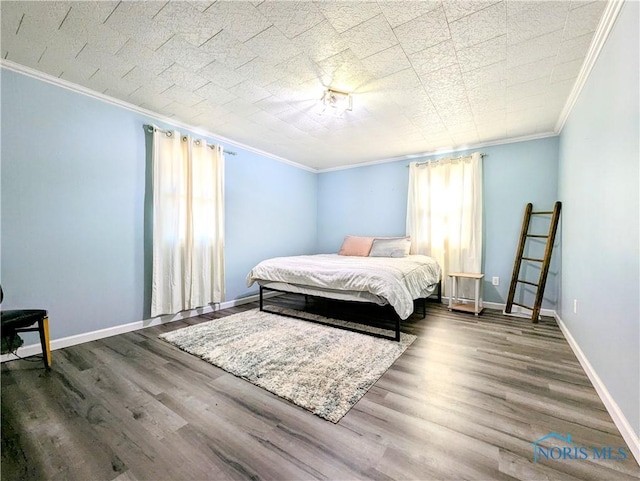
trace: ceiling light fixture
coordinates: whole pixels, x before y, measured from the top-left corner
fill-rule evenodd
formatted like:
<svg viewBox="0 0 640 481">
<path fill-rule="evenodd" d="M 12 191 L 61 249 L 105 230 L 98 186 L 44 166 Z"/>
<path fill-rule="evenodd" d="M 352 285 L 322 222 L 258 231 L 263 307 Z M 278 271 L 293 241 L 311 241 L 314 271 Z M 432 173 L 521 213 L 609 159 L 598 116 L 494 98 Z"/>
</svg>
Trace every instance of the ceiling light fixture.
<svg viewBox="0 0 640 481">
<path fill-rule="evenodd" d="M 323 105 L 322 113 L 325 113 L 336 116 L 342 116 L 346 110 L 352 111 L 352 99 L 351 94 L 341 91 L 330 89 L 325 90 L 321 100 Z"/>
</svg>

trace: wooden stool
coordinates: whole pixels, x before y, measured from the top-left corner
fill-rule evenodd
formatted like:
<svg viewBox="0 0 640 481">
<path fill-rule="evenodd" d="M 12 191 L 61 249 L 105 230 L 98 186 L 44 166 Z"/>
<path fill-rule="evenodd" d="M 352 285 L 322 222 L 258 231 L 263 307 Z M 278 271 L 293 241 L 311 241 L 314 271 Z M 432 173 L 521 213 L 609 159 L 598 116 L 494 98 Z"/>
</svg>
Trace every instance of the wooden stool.
<svg viewBox="0 0 640 481">
<path fill-rule="evenodd" d="M 482 304 L 482 284 L 481 284 L 484 274 L 454 272 L 447 275 L 451 278 L 451 291 L 449 294 L 449 310 L 456 310 L 474 313 L 476 316 L 480 314 L 484 308 Z M 474 305 L 462 303 L 458 296 L 458 282 L 460 278 L 474 279 L 475 283 L 474 301 Z"/>
</svg>

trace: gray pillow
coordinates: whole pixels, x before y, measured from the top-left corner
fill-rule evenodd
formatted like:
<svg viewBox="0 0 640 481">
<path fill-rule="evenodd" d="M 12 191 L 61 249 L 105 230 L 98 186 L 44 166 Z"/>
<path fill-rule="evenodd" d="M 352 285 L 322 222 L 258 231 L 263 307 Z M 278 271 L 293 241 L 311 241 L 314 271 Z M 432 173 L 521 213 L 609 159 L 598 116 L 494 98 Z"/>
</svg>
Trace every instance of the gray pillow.
<svg viewBox="0 0 640 481">
<path fill-rule="evenodd" d="M 409 253 L 411 242 L 410 237 L 403 237 L 401 238 L 375 238 L 373 242 L 369 256 L 374 257 L 405 257 Z"/>
</svg>

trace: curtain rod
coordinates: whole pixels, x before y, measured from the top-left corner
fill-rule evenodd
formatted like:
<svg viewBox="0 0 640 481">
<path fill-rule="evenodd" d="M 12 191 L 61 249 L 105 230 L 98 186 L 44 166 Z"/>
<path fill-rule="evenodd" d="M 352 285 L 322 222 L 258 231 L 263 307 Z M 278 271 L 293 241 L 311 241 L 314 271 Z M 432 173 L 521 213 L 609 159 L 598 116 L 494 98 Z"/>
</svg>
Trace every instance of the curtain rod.
<svg viewBox="0 0 640 481">
<path fill-rule="evenodd" d="M 154 129 L 162 133 L 166 133 L 171 132 L 149 124 L 145 124 L 144 126 L 147 130 L 149 133 L 153 133 Z M 237 152 L 224 150 L 223 152 L 226 154 L 233 155 L 233 156 L 237 155 Z M 215 147 L 215 145 L 210 144 L 206 144 L 210 147 Z"/>
<path fill-rule="evenodd" d="M 421 162 L 417 162 L 416 165 L 421 165 L 426 164 L 430 162 L 437 162 L 441 160 L 455 160 L 462 159 L 460 158 L 471 156 L 469 155 L 464 155 L 456 157 L 450 158 L 432 159 Z M 483 157 L 487 156 L 489 154 L 484 153 L 480 153 L 480 156 Z M 406 167 L 410 167 L 409 163 Z"/>
</svg>

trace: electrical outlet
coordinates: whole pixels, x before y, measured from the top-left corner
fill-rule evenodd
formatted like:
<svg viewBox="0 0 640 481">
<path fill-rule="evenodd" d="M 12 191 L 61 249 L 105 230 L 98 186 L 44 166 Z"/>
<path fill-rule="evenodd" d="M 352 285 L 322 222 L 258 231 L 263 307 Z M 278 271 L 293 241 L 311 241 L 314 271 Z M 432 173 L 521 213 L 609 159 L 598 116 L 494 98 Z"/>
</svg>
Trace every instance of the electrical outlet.
<svg viewBox="0 0 640 481">
<path fill-rule="evenodd" d="M 494 286 L 498 286 L 499 284 L 499 278 L 498 276 L 494 276 L 493 278 L 492 276 L 492 285 Z"/>
<path fill-rule="evenodd" d="M 577 312 L 577 299 L 574 299 L 573 302 L 573 311 L 575 315 Z"/>
</svg>

